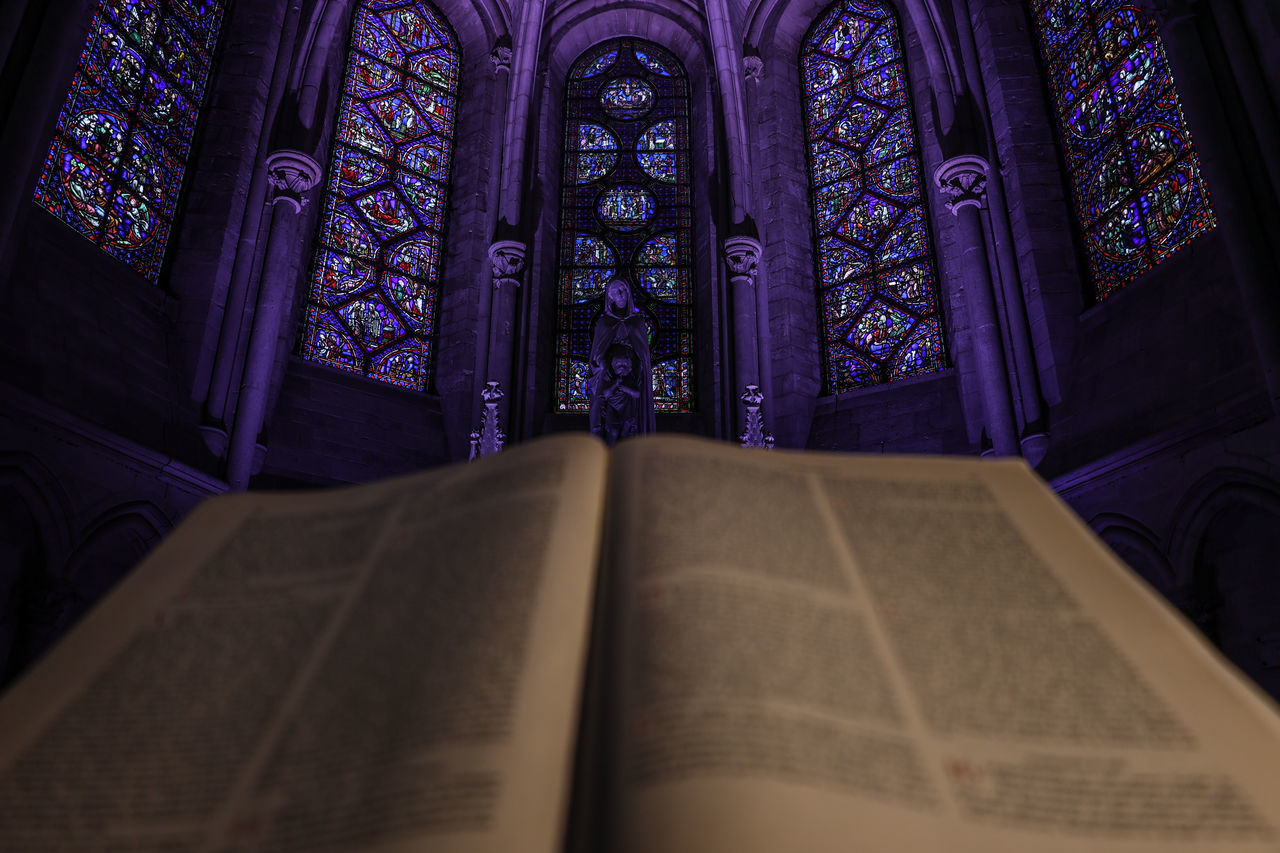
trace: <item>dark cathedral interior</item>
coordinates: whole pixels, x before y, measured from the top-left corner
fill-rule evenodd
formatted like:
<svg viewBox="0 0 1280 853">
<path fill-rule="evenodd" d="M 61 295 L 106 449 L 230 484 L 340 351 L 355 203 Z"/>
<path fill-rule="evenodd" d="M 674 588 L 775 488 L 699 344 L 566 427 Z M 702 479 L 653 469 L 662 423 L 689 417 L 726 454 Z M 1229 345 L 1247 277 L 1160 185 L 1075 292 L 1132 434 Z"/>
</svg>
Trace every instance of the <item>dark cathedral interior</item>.
<svg viewBox="0 0 1280 853">
<path fill-rule="evenodd" d="M 0 449 L 0 686 L 22 673 L 203 499 L 232 490 L 301 489 L 359 483 L 475 457 L 548 433 L 588 429 L 590 339 L 608 281 L 621 277 L 649 329 L 655 428 L 782 450 L 1023 456 L 1116 554 L 1267 692 L 1280 698 L 1280 6 L 1267 0 L 12 0 L 0 9 Z"/>
</svg>

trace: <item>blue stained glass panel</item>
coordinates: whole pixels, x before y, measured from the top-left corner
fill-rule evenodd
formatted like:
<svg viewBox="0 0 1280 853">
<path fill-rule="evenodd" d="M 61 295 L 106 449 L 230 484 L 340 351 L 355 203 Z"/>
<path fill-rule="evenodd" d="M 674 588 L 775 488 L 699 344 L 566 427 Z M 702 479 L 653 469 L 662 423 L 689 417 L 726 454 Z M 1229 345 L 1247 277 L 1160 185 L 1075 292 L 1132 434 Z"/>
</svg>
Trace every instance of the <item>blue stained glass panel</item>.
<svg viewBox="0 0 1280 853">
<path fill-rule="evenodd" d="M 675 73 L 672 69 L 672 65 L 665 61 L 657 51 L 652 49 L 648 50 L 644 50 L 637 48 L 633 51 L 636 57 L 648 70 L 663 76 L 671 76 Z"/>
<path fill-rule="evenodd" d="M 443 16 L 426 0 L 363 0 L 357 5 L 319 242 L 301 348 L 303 357 L 389 383 L 421 391 L 430 386 L 440 269 L 440 250 L 448 201 L 459 64 L 458 41 Z"/>
<path fill-rule="evenodd" d="M 629 77 L 612 81 L 601 89 L 600 100 L 606 114 L 613 118 L 632 119 L 645 115 L 653 108 L 655 97 L 654 89 L 643 80 Z"/>
<path fill-rule="evenodd" d="M 584 54 L 571 68 L 566 86 L 564 168 L 561 185 L 561 220 L 557 298 L 555 409 L 561 412 L 587 412 L 588 363 L 593 327 L 603 308 L 602 290 L 609 280 L 619 276 L 631 286 L 636 305 L 650 326 L 655 410 L 662 412 L 693 412 L 693 296 L 690 249 L 692 245 L 688 128 L 688 80 L 679 62 L 663 48 L 628 37 L 601 44 Z M 591 158 L 607 158 L 598 165 Z"/>
<path fill-rule="evenodd" d="M 598 205 L 598 213 L 600 221 L 612 228 L 625 231 L 634 230 L 643 226 L 653 217 L 656 207 L 656 201 L 653 195 L 642 187 L 634 186 L 618 186 L 610 189 L 602 195 Z"/>
<path fill-rule="evenodd" d="M 580 66 L 575 75 L 582 78 L 588 78 L 596 76 L 602 73 L 606 70 L 616 61 L 618 53 L 616 49 L 612 49 L 604 52 L 595 58 Z"/>
<path fill-rule="evenodd" d="M 677 151 L 681 146 L 677 137 L 677 128 L 674 120 L 666 120 L 652 125 L 641 134 L 637 143 L 637 157 L 642 169 L 650 176 L 661 181 L 674 182 L 678 181 L 678 170 L 679 156 Z"/>
<path fill-rule="evenodd" d="M 157 0 L 103 0 L 97 8 L 35 192 L 34 201 L 148 279 L 157 280 L 164 256 L 199 109 L 204 96 L 212 53 L 223 16 L 223 3 L 212 0 L 162 3 Z"/>
<path fill-rule="evenodd" d="M 1095 298 L 1104 299 L 1217 225 L 1159 34 L 1149 16 L 1134 6 L 1107 0 L 1029 0 L 1072 191 L 1073 206 L 1084 237 L 1085 250 Z"/>
<path fill-rule="evenodd" d="M 801 73 L 811 187 L 827 391 L 835 393 L 930 372 L 946 366 L 939 321 L 940 313 L 931 241 L 925 217 L 920 160 L 907 89 L 900 31 L 891 6 L 885 2 L 838 0 L 816 20 L 802 46 Z"/>
</svg>

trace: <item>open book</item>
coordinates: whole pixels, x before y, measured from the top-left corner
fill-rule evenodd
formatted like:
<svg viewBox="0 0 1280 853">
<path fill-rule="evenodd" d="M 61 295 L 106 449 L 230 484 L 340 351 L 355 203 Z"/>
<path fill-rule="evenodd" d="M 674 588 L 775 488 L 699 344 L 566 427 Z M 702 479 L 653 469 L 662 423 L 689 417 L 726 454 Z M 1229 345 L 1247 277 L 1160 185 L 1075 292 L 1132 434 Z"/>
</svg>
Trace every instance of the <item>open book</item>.
<svg viewBox="0 0 1280 853">
<path fill-rule="evenodd" d="M 660 437 L 627 441 L 611 452 L 588 436 L 546 438 L 476 462 L 382 483 L 318 493 L 219 497 L 202 506 L 0 702 L 0 850 L 411 851 L 746 853 L 853 851 L 1280 851 L 1280 714 L 1094 538 L 1023 462 L 749 451 L 699 439 Z"/>
</svg>

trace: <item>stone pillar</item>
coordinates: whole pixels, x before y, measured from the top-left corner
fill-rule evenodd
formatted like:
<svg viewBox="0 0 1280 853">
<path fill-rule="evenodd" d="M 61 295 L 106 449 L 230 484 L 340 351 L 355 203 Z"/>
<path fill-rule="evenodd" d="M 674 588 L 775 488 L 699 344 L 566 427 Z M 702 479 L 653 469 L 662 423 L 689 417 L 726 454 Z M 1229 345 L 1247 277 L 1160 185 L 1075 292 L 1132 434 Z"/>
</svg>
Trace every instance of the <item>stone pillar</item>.
<svg viewBox="0 0 1280 853">
<path fill-rule="evenodd" d="M 731 293 L 731 309 L 733 316 L 735 381 L 743 388 L 756 388 L 761 400 L 754 404 L 758 415 L 763 401 L 763 393 L 758 391 L 760 383 L 760 363 L 758 345 L 756 278 L 762 247 L 757 239 L 747 236 L 728 237 L 724 243 L 725 261 L 730 273 Z M 745 398 L 740 398 L 744 428 L 749 414 Z"/>
<path fill-rule="evenodd" d="M 509 35 L 504 35 L 496 40 L 490 54 L 495 79 L 492 92 L 493 115 L 490 128 L 495 144 L 491 145 L 490 174 L 500 179 L 489 181 L 486 209 L 498 209 L 501 196 L 501 176 L 504 153 L 503 139 L 509 86 L 511 75 L 512 41 Z M 489 369 L 489 342 L 493 304 L 493 287 L 485 286 L 480 289 L 476 328 L 475 362 L 471 406 L 480 405 Z M 473 435 L 478 442 L 478 432 Z M 490 255 L 492 262 L 493 252 L 491 248 Z"/>
<path fill-rule="evenodd" d="M 1049 433 L 1041 397 L 1041 389 L 1029 323 L 1006 201 L 1000 176 L 989 174 L 985 223 L 990 240 L 991 257 L 995 260 L 995 274 L 999 282 L 1008 333 L 1013 376 L 1017 387 L 1017 399 L 1020 403 L 1022 429 L 1019 440 L 1022 455 L 1034 466 L 1044 459 L 1049 443 Z"/>
<path fill-rule="evenodd" d="M 491 302 L 487 343 L 487 371 L 483 378 L 486 384 L 481 394 L 486 403 L 482 413 L 490 411 L 488 401 L 492 389 L 507 386 L 511 383 L 514 363 L 514 343 L 516 324 L 516 306 L 518 291 L 525 266 L 526 245 L 515 240 L 497 240 L 490 245 L 488 252 L 491 265 L 492 281 Z M 495 414 L 497 427 L 505 431 L 509 425 L 510 405 L 506 411 Z"/>
<path fill-rule="evenodd" d="M 1019 452 L 1008 376 L 994 298 L 993 284 L 980 211 L 986 203 L 987 163 L 983 158 L 965 155 L 946 160 L 935 173 L 935 182 L 946 198 L 946 205 L 956 218 L 958 243 L 961 249 L 966 300 L 973 337 L 977 371 L 982 396 L 985 425 L 996 455 L 1011 456 Z"/>
<path fill-rule="evenodd" d="M 1155 17 L 1178 89 L 1183 113 L 1200 160 L 1231 267 L 1241 295 L 1273 411 L 1280 414 L 1280 289 L 1276 285 L 1277 274 L 1259 224 L 1252 215 L 1254 204 L 1249 185 L 1252 177 L 1244 173 L 1204 50 L 1196 24 L 1203 7 L 1197 0 L 1139 0 L 1139 4 Z"/>
<path fill-rule="evenodd" d="M 519 18 L 512 45 L 508 76 L 510 94 L 507 105 L 502 167 L 499 220 L 512 227 L 519 223 L 523 198 L 524 173 L 526 162 L 526 152 L 537 73 L 546 0 L 524 0 L 519 5 Z"/>
<path fill-rule="evenodd" d="M 255 169 L 249 183 L 244 211 L 239 224 L 239 235 L 227 285 L 212 364 L 198 371 L 193 396 L 205 402 L 206 425 L 202 430 L 215 453 L 219 453 L 217 443 L 226 439 L 225 427 L 229 427 L 234 416 L 232 396 L 237 375 L 242 368 L 241 342 L 245 333 L 246 311 L 253 299 L 252 286 L 260 239 L 264 239 L 270 212 L 274 206 L 269 165 L 267 169 Z M 278 117 L 257 127 L 254 139 L 261 158 L 270 165 L 272 143 L 270 137 L 271 126 L 278 120 L 290 72 L 297 25 L 296 18 L 288 17 L 280 32 L 271 31 L 270 49 L 276 52 L 265 115 Z"/>
<path fill-rule="evenodd" d="M 227 450 L 227 480 L 232 490 L 246 490 L 251 475 L 260 463 L 258 437 L 264 423 L 271 376 L 274 367 L 282 325 L 288 317 L 292 278 L 296 273 L 294 262 L 300 247 L 294 236 L 298 217 L 307 202 L 307 193 L 321 180 L 321 166 L 308 155 L 293 150 L 278 150 L 267 156 L 266 173 L 270 189 L 271 220 L 256 307 L 254 311 L 244 374 Z"/>
</svg>

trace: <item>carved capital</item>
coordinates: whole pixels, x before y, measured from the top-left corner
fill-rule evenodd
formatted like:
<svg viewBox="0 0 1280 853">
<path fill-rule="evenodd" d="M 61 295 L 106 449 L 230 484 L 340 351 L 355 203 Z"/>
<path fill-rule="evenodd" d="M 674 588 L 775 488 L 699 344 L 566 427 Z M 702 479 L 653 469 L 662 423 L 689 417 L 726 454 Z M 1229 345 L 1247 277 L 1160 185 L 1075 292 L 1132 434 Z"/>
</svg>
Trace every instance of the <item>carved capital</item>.
<svg viewBox="0 0 1280 853">
<path fill-rule="evenodd" d="M 493 67 L 493 72 L 495 76 L 501 73 L 510 73 L 511 62 L 512 58 L 512 49 L 509 45 L 497 44 L 491 51 L 490 57 Z"/>
<path fill-rule="evenodd" d="M 763 79 L 764 71 L 764 65 L 763 60 L 759 55 L 744 55 L 743 61 L 745 78 L 757 84 Z"/>
<path fill-rule="evenodd" d="M 491 244 L 488 250 L 488 254 L 491 262 L 494 287 L 500 287 L 504 284 L 519 286 L 525 265 L 526 246 L 519 241 L 499 240 Z"/>
<path fill-rule="evenodd" d="M 956 216 L 963 207 L 971 205 L 980 208 L 986 205 L 986 189 L 989 171 L 989 167 L 985 159 L 970 154 L 946 160 L 933 175 L 936 183 L 946 198 L 945 205 Z"/>
<path fill-rule="evenodd" d="M 306 195 L 320 180 L 323 171 L 319 164 L 309 156 L 296 150 L 282 149 L 270 153 L 266 159 L 266 172 L 270 190 L 268 200 L 271 205 L 283 202 L 290 205 L 299 213 L 310 202 Z"/>
<path fill-rule="evenodd" d="M 747 284 L 754 285 L 759 261 L 762 253 L 762 247 L 758 240 L 747 236 L 736 236 L 727 238 L 724 243 L 724 249 L 726 262 L 731 272 L 731 278 L 734 282 L 745 279 Z"/>
</svg>

